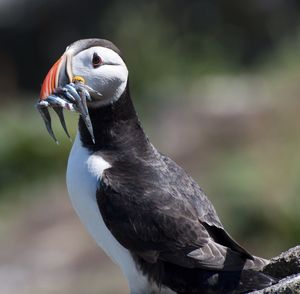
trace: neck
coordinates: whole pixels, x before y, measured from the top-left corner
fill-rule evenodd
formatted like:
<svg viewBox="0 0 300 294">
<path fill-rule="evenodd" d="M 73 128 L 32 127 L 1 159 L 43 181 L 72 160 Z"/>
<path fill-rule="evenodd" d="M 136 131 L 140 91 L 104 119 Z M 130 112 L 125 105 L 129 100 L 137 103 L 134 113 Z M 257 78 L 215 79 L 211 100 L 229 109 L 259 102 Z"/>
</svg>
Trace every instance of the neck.
<svg viewBox="0 0 300 294">
<path fill-rule="evenodd" d="M 131 150 L 135 148 L 140 150 L 147 149 L 148 143 L 147 137 L 145 135 L 141 126 L 132 102 L 129 91 L 129 87 L 128 84 L 125 90 L 118 100 L 110 104 L 97 107 L 90 107 L 89 112 L 94 132 L 95 140 L 95 144 L 94 144 L 82 118 L 79 119 L 79 126 L 80 138 L 83 145 L 91 151 L 118 151 L 131 149 Z"/>
</svg>

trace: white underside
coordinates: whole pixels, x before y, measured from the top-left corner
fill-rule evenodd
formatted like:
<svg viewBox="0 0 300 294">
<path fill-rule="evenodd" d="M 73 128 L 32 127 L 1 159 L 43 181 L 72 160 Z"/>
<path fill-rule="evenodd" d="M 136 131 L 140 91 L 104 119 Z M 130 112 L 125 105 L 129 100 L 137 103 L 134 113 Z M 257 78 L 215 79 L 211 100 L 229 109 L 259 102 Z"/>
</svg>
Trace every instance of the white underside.
<svg viewBox="0 0 300 294">
<path fill-rule="evenodd" d="M 104 170 L 110 167 L 109 163 L 98 155 L 90 154 L 87 149 L 83 148 L 78 133 L 71 151 L 68 162 L 67 175 L 67 187 L 72 204 L 81 221 L 97 243 L 105 252 L 121 269 L 127 279 L 132 293 L 146 293 L 149 287 L 147 279 L 138 271 L 131 255 L 128 250 L 121 245 L 113 236 L 106 226 L 98 208 L 96 197 L 96 188 L 99 180 Z"/>
</svg>

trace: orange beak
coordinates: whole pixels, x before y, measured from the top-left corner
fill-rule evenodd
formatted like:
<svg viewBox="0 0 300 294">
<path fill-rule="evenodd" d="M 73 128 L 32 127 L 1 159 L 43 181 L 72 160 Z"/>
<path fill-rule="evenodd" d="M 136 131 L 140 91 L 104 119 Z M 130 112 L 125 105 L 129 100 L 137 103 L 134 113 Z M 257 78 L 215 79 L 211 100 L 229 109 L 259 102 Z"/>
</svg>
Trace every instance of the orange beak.
<svg viewBox="0 0 300 294">
<path fill-rule="evenodd" d="M 58 81 L 60 69 L 62 65 L 63 56 L 60 58 L 59 58 L 51 68 L 47 74 L 43 82 L 40 94 L 40 98 L 41 100 L 46 99 L 49 95 L 53 93 L 54 89 L 58 87 Z"/>
</svg>

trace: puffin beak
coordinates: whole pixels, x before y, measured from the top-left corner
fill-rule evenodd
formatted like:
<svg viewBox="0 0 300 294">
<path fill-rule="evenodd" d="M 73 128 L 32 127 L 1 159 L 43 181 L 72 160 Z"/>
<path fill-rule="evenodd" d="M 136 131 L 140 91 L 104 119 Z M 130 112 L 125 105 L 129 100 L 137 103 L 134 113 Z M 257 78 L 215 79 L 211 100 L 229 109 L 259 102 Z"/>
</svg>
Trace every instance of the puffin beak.
<svg viewBox="0 0 300 294">
<path fill-rule="evenodd" d="M 70 68 L 71 70 L 70 61 L 70 57 L 66 53 L 56 61 L 47 74 L 42 84 L 40 95 L 40 100 L 38 104 L 37 103 L 37 108 L 41 115 L 45 123 L 48 132 L 53 139 L 58 144 L 57 140 L 52 129 L 51 121 L 51 117 L 48 108 L 48 104 L 52 101 L 56 101 L 56 99 L 51 96 L 58 87 L 63 84 L 63 79 L 66 85 L 70 80 L 71 76 Z M 68 132 L 65 121 L 63 113 L 63 108 L 58 105 L 53 107 L 54 110 L 57 114 L 64 130 L 68 137 L 70 138 L 69 132 Z M 69 66 L 65 66 L 68 64 L 69 62 Z M 67 71 L 67 75 L 65 74 Z"/>
<path fill-rule="evenodd" d="M 71 82 L 73 77 L 72 71 L 71 62 L 72 57 L 71 52 L 67 52 L 64 54 L 56 61 L 47 74 L 43 82 L 41 89 L 40 95 L 40 99 L 43 100 L 45 99 L 52 94 L 53 94 L 54 90 L 60 86 L 63 86 Z"/>
<path fill-rule="evenodd" d="M 62 64 L 63 56 L 56 61 L 47 74 L 43 82 L 41 89 L 40 95 L 40 99 L 44 100 L 45 99 L 51 94 L 55 91 L 53 90 L 58 87 L 58 78 L 59 74 Z"/>
<path fill-rule="evenodd" d="M 87 103 L 86 99 L 91 100 L 89 92 L 96 93 L 100 96 L 103 96 L 101 94 L 95 91 L 85 84 L 84 78 L 77 76 L 73 77 L 71 64 L 73 52 L 69 50 L 63 54 L 61 58 L 56 61 L 47 74 L 42 84 L 40 95 L 40 99 L 37 105 L 37 108 L 41 115 L 45 123 L 48 132 L 57 144 L 58 142 L 51 127 L 51 118 L 48 107 L 51 106 L 58 116 L 62 126 L 68 137 L 70 138 L 66 125 L 63 113 L 63 109 L 75 111 L 79 113 L 84 121 L 91 135 L 93 143 L 95 142 L 92 125 L 88 111 Z"/>
</svg>

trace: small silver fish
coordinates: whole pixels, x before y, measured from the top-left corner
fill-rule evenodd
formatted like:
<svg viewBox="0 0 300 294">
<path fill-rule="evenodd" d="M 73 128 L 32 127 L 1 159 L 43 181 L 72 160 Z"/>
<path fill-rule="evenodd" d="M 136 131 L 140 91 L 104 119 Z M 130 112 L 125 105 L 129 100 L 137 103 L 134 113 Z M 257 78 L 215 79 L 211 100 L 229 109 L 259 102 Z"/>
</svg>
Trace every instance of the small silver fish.
<svg viewBox="0 0 300 294">
<path fill-rule="evenodd" d="M 95 139 L 92 125 L 87 106 L 87 102 L 92 100 L 90 93 L 93 95 L 102 96 L 102 95 L 85 84 L 84 84 L 83 80 L 78 77 L 73 78 L 73 82 L 68 84 L 63 87 L 59 87 L 54 90 L 52 94 L 45 98 L 41 98 L 36 105 L 37 110 L 38 110 L 42 117 L 48 132 L 57 144 L 58 142 L 52 128 L 51 121 L 51 117 L 48 108 L 50 107 L 54 109 L 58 116 L 62 126 L 66 134 L 70 138 L 66 125 L 63 113 L 64 109 L 72 111 L 78 112 L 82 118 L 91 136 L 92 141 L 95 145 Z"/>
</svg>

